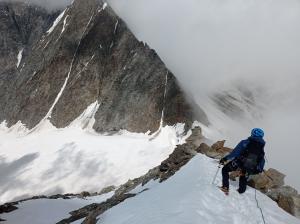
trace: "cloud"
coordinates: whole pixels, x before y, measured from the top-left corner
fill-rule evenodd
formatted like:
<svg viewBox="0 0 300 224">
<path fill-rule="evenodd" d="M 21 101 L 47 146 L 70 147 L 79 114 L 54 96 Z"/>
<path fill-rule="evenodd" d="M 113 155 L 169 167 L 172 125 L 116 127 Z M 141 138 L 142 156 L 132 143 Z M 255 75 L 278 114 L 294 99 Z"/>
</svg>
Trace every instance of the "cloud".
<svg viewBox="0 0 300 224">
<path fill-rule="evenodd" d="M 299 167 L 297 159 L 300 154 L 297 150 L 300 120 L 299 112 L 300 108 L 300 65 L 299 61 L 300 55 L 300 1 L 296 0 L 187 0 L 110 0 L 108 1 L 119 15 L 126 21 L 130 28 L 140 40 L 147 42 L 150 46 L 156 50 L 166 64 L 180 81 L 186 91 L 192 94 L 199 104 L 207 113 L 213 124 L 210 128 L 211 136 L 217 138 L 228 138 L 230 147 L 248 135 L 251 128 L 257 126 L 266 129 L 268 165 L 279 169 L 288 174 L 288 182 L 296 186 L 300 191 L 300 181 L 295 170 Z M 235 82 L 240 82 L 253 93 L 257 111 L 263 116 L 252 116 L 254 112 L 244 105 L 245 116 L 241 119 L 225 116 L 211 101 L 209 97 L 217 92 L 228 91 L 236 93 Z"/>
<path fill-rule="evenodd" d="M 0 2 L 24 2 L 29 4 L 33 4 L 46 8 L 48 10 L 56 10 L 64 8 L 71 3 L 71 0 L 0 0 Z"/>
</svg>

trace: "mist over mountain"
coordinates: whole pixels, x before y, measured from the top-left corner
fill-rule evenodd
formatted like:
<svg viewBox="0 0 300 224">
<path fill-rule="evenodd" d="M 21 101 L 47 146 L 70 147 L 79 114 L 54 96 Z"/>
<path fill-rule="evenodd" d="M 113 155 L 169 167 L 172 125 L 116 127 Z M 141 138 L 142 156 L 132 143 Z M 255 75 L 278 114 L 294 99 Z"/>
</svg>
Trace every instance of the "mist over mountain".
<svg viewBox="0 0 300 224">
<path fill-rule="evenodd" d="M 163 60 L 181 82 L 185 90 L 189 92 L 204 109 L 208 115 L 212 125 L 208 134 L 212 138 L 226 138 L 231 147 L 242 138 L 247 138 L 250 129 L 257 126 L 266 129 L 268 165 L 277 167 L 289 174 L 287 180 L 300 188 L 300 184 L 297 172 L 299 153 L 297 149 L 300 119 L 298 112 L 300 108 L 300 75 L 300 48 L 299 44 L 300 32 L 298 28 L 300 24 L 300 2 L 296 0 L 286 1 L 282 0 L 262 1 L 258 0 L 250 1 L 240 1 L 230 0 L 226 1 L 212 0 L 189 1 L 169 0 L 165 1 L 129 0 L 125 1 L 109 0 L 110 4 L 127 23 L 140 40 L 146 41 L 149 45 L 156 49 Z M 221 105 L 216 96 L 225 101 Z"/>
</svg>

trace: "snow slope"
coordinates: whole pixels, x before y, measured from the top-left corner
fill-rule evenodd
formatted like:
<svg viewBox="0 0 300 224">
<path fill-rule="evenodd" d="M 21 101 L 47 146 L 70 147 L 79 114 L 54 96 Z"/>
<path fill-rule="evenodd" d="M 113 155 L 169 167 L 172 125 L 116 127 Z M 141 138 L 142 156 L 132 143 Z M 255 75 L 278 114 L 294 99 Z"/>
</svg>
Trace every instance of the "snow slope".
<svg viewBox="0 0 300 224">
<path fill-rule="evenodd" d="M 42 199 L 27 201 L 22 203 L 18 205 L 18 209 L 11 213 L 3 214 L 2 218 L 6 220 L 3 224 L 22 224 L 26 223 L 35 224 L 52 224 L 58 222 L 63 219 L 69 216 L 69 212 L 73 211 L 80 208 L 93 203 L 100 203 L 104 201 L 113 195 L 113 192 L 98 196 L 90 197 L 83 199 L 75 198 L 64 200 L 66 199 Z"/>
<path fill-rule="evenodd" d="M 101 215 L 98 223 L 105 224 L 149 224 L 161 223 L 168 224 L 189 224 L 203 224 L 213 223 L 218 224 L 252 224 L 263 223 L 262 217 L 259 209 L 256 203 L 254 189 L 250 188 L 242 196 L 235 191 L 236 183 L 231 186 L 230 196 L 226 196 L 214 185 L 212 185 L 212 179 L 217 169 L 217 165 L 215 161 L 202 155 L 198 155 L 171 178 L 161 184 L 152 181 L 143 187 L 139 186 L 133 192 L 138 192 L 146 188 L 150 189 L 133 198 L 129 199 Z M 257 197 L 260 208 L 261 207 L 267 224 L 299 224 L 300 220 L 297 219 L 278 207 L 276 203 L 266 196 L 257 191 Z M 219 172 L 216 183 L 220 185 L 221 177 Z"/>
<path fill-rule="evenodd" d="M 130 133 L 126 131 L 122 131 L 113 135 L 101 135 L 94 132 L 91 128 L 94 122 L 94 111 L 99 105 L 96 101 L 80 116 L 69 127 L 62 129 L 56 129 L 47 119 L 33 131 L 27 130 L 20 122 L 9 129 L 3 122 L 0 127 L 0 204 L 36 195 L 46 194 L 49 195 L 60 193 L 79 193 L 82 191 L 94 191 L 98 192 L 104 187 L 111 185 L 119 185 L 125 182 L 130 178 L 135 178 L 144 174 L 150 169 L 160 164 L 174 149 L 176 145 L 183 142 L 185 138 L 183 135 L 184 130 L 184 126 L 179 124 L 175 127 L 164 127 L 159 133 L 149 134 Z"/>
</svg>

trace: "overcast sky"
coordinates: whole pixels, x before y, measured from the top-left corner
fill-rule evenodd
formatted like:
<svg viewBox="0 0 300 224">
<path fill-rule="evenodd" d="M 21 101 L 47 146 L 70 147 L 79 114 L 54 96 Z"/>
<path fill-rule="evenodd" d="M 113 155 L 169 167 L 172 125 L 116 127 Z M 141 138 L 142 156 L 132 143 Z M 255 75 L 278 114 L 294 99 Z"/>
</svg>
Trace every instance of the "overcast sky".
<svg viewBox="0 0 300 224">
<path fill-rule="evenodd" d="M 247 137 L 250 129 L 255 126 L 264 128 L 266 132 L 268 159 L 268 165 L 278 168 L 288 175 L 288 181 L 300 190 L 299 166 L 298 159 L 300 155 L 298 145 L 300 118 L 300 43 L 300 0 L 139 0 L 107 0 L 117 13 L 124 19 L 136 36 L 156 50 L 166 64 L 180 81 L 186 91 L 190 93 L 207 113 L 213 124 L 212 128 L 216 130 L 228 140 L 228 144 L 232 146 L 242 138 Z M 262 119 L 255 119 L 249 117 L 243 121 L 226 118 L 214 108 L 209 100 L 209 95 L 232 86 L 232 81 L 241 80 L 251 90 L 264 89 L 256 95 L 257 103 L 264 106 Z M 51 9 L 65 5 L 70 0 L 30 0 Z"/>
</svg>

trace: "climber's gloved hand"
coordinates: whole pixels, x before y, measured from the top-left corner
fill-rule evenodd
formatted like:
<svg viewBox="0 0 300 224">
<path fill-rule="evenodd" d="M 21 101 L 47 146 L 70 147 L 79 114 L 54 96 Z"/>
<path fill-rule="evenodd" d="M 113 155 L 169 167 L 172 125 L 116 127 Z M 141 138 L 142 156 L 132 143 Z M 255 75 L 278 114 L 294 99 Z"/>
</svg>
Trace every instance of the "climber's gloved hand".
<svg viewBox="0 0 300 224">
<path fill-rule="evenodd" d="M 225 157 L 221 159 L 219 163 L 222 165 L 224 165 L 227 161 L 227 159 Z"/>
</svg>

